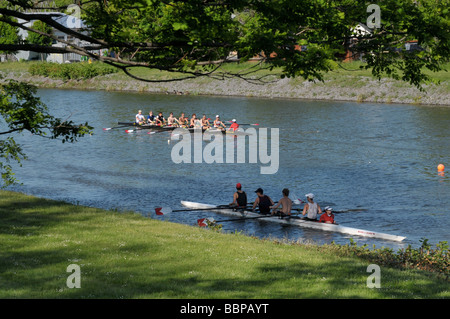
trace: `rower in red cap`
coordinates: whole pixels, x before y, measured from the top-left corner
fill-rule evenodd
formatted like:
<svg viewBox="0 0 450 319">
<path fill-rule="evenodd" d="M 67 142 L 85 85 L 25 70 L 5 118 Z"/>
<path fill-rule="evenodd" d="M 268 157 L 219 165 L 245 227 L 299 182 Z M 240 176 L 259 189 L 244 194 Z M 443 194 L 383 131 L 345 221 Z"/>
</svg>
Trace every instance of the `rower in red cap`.
<svg viewBox="0 0 450 319">
<path fill-rule="evenodd" d="M 245 192 L 243 191 L 242 190 L 242 185 L 239 183 L 237 183 L 236 186 L 236 191 L 233 196 L 233 202 L 229 204 L 231 205 L 229 206 L 246 207 L 247 205 L 247 197 Z"/>
</svg>

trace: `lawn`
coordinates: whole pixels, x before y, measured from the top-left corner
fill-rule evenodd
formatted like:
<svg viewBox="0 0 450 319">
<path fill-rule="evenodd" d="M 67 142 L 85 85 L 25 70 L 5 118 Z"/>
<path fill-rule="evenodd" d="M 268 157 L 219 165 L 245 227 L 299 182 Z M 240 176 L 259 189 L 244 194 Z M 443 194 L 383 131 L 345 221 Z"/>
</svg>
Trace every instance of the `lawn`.
<svg viewBox="0 0 450 319">
<path fill-rule="evenodd" d="M 332 251 L 328 252 L 314 245 L 297 245 L 253 238 L 240 234 L 226 234 L 207 229 L 155 220 L 132 212 L 116 212 L 68 204 L 6 191 L 0 191 L 0 298 L 200 298 L 204 299 L 231 298 L 278 298 L 282 299 L 319 298 L 450 298 L 449 282 L 422 271 L 381 267 L 381 288 L 367 288 L 369 262 L 353 257 L 342 257 Z M 81 271 L 80 280 L 81 288 L 68 288 L 67 279 L 72 273 L 67 271 L 67 267 L 73 264 L 78 265 Z"/>
</svg>

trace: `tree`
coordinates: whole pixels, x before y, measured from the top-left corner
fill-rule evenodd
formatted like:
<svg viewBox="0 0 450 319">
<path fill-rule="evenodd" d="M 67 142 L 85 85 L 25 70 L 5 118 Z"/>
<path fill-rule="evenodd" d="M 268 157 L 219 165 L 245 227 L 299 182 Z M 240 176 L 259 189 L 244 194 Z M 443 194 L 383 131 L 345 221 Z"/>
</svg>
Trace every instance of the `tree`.
<svg viewBox="0 0 450 319">
<path fill-rule="evenodd" d="M 14 44 L 18 44 L 21 38 L 19 35 L 19 32 L 18 27 L 12 26 L 9 24 L 4 22 L 0 22 L 0 45 L 3 44 L 9 45 Z M 8 54 L 12 54 L 16 51 L 0 51 L 0 53 L 4 53 L 7 58 Z M 18 20 L 12 19 L 12 21 L 16 22 Z"/>
<path fill-rule="evenodd" d="M 49 37 L 42 34 L 46 34 L 51 35 L 52 33 L 52 28 L 43 22 L 39 20 L 38 20 L 33 23 L 32 28 L 33 29 L 40 32 L 40 33 L 33 32 L 29 32 L 29 33 L 26 39 L 28 43 L 29 43 L 41 46 L 51 46 L 53 40 Z M 40 55 L 41 60 L 43 60 L 43 54 Z"/>
<path fill-rule="evenodd" d="M 32 9 L 39 1 L 17 0 L 7 2 L 10 7 L 0 7 L 1 21 L 10 16 L 27 20 L 39 20 L 56 29 L 91 44 L 86 46 L 77 46 L 70 43 L 64 48 L 56 48 L 37 45 L 21 45 L 21 49 L 55 53 L 74 52 L 105 62 L 123 70 L 130 76 L 135 77 L 130 71 L 133 67 L 143 67 L 181 73 L 183 76 L 170 81 L 202 76 L 221 78 L 232 76 L 248 78 L 251 74 L 225 72 L 220 68 L 224 63 L 247 60 L 257 55 L 262 56 L 262 61 L 267 68 L 278 67 L 282 69 L 282 76 L 301 76 L 307 79 L 323 79 L 323 74 L 331 69 L 330 62 L 345 52 L 351 39 L 353 53 L 365 54 L 367 66 L 376 78 L 386 75 L 406 81 L 419 87 L 430 78 L 423 73 L 425 69 L 440 71 L 450 56 L 449 0 L 385 0 L 379 3 L 381 24 L 366 34 L 354 35 L 351 30 L 360 23 L 365 24 L 370 14 L 366 9 L 372 1 L 352 0 L 212 0 L 166 1 L 140 0 L 133 1 L 109 0 L 73 1 L 79 4 L 88 33 L 66 28 L 57 22 L 54 14 L 24 13 L 23 9 Z M 405 41 L 416 40 L 423 51 L 408 52 L 405 48 Z M 92 50 L 105 48 L 117 53 L 114 57 L 96 55 Z M 48 33 L 10 23 L 55 40 L 59 40 Z M 230 60 L 229 51 L 238 51 L 239 59 Z M 0 49 L 17 49 L 15 45 L 0 45 Z M 297 45 L 307 46 L 307 51 L 296 50 Z M 68 5 L 52 9 L 63 11 Z M 148 82 L 165 80 L 141 79 Z"/>
<path fill-rule="evenodd" d="M 47 108 L 36 95 L 36 87 L 25 83 L 21 83 L 10 79 L 7 83 L 0 85 L 0 114 L 5 122 L 0 124 L 0 136 L 7 136 L 7 139 L 0 139 L 0 171 L 3 181 L 2 188 L 16 182 L 10 161 L 14 161 L 20 164 L 26 157 L 21 148 L 15 141 L 12 135 L 27 131 L 36 136 L 47 137 L 53 139 L 60 139 L 64 142 L 75 142 L 78 138 L 91 133 L 92 128 L 87 123 L 79 125 L 75 124 L 71 121 L 59 119 L 50 115 Z"/>
</svg>

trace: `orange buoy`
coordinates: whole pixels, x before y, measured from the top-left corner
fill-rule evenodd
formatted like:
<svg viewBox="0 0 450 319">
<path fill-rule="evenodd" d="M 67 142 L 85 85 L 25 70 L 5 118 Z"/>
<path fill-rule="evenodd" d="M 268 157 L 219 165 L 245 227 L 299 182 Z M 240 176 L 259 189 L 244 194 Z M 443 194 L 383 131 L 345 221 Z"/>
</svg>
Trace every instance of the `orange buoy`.
<svg viewBox="0 0 450 319">
<path fill-rule="evenodd" d="M 443 172 L 445 168 L 446 167 L 442 164 L 439 164 L 437 167 L 438 172 Z"/>
</svg>

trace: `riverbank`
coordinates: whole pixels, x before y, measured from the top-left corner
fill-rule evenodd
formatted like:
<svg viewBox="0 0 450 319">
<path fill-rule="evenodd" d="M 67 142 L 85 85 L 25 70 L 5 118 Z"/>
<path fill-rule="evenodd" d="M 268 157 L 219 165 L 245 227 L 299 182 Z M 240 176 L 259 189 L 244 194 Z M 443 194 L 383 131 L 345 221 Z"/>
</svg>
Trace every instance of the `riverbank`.
<svg viewBox="0 0 450 319">
<path fill-rule="evenodd" d="M 12 67 L 5 64 L 0 67 L 0 71 L 4 77 L 28 82 L 42 88 L 50 88 L 119 91 L 176 94 L 238 96 L 266 98 L 278 98 L 367 102 L 413 104 L 434 106 L 450 106 L 450 81 L 446 72 L 440 72 L 433 76 L 442 82 L 438 85 L 434 84 L 424 85 L 424 92 L 406 83 L 387 78 L 378 80 L 370 76 L 369 71 L 359 70 L 357 65 L 350 65 L 348 70 L 337 69 L 326 74 L 324 82 L 311 82 L 298 78 L 294 79 L 290 78 L 278 79 L 274 76 L 269 76 L 264 79 L 271 82 L 264 84 L 251 82 L 238 78 L 226 78 L 219 80 L 205 77 L 180 81 L 152 83 L 136 80 L 120 72 L 85 80 L 70 80 L 66 81 L 39 76 L 31 76 L 27 70 L 26 63 L 17 63 L 18 67 Z M 136 75 L 146 78 L 165 80 L 169 79 L 168 75 L 163 75 L 158 71 L 138 70 Z"/>
<path fill-rule="evenodd" d="M 372 272 L 367 272 L 370 261 L 353 256 L 338 254 L 335 250 L 308 244 L 295 244 L 269 240 L 262 240 L 239 234 L 226 234 L 206 229 L 156 220 L 131 212 L 116 212 L 86 207 L 0 190 L 0 241 L 2 245 L 0 252 L 0 298 L 203 298 L 207 299 L 228 298 L 248 299 L 259 298 L 299 299 L 314 298 L 365 298 L 369 299 L 416 298 L 450 298 L 448 282 L 431 273 L 417 270 L 381 266 L 381 288 L 369 288 L 366 281 Z M 67 270 L 70 265 L 80 266 L 80 288 L 68 288 L 67 280 L 74 270 Z M 70 282 L 75 283 L 77 279 L 70 278 Z"/>
</svg>

